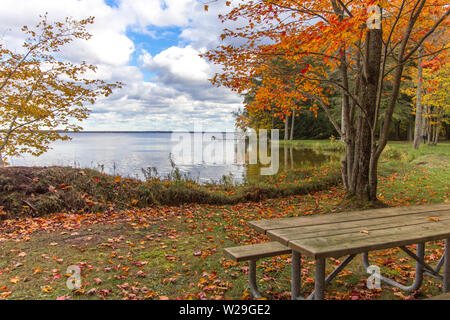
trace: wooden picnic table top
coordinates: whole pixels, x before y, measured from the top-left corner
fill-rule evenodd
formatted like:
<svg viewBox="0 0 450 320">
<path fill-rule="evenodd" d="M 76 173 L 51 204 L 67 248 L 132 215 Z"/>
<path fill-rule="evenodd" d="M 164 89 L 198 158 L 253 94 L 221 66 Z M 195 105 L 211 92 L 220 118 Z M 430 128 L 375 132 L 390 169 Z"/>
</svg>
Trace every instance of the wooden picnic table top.
<svg viewBox="0 0 450 320">
<path fill-rule="evenodd" d="M 354 254 L 436 240 L 450 238 L 450 204 L 441 204 L 437 205 L 427 205 L 404 207 L 397 207 L 320 215 L 286 218 L 271 220 L 262 220 L 249 222 L 249 226 L 267 235 L 273 240 L 277 241 L 299 252 L 316 259 L 330 257 L 338 257 L 349 254 Z"/>
</svg>

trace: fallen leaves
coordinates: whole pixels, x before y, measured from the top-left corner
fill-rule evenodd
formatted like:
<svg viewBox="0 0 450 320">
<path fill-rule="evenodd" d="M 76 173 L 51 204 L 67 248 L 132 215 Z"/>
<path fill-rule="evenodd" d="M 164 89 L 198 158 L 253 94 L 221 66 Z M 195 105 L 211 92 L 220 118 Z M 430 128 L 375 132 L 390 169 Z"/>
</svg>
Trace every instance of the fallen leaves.
<svg viewBox="0 0 450 320">
<path fill-rule="evenodd" d="M 242 284 L 247 285 L 248 264 L 229 261 L 222 256 L 221 249 L 234 243 L 247 244 L 268 241 L 267 237 L 250 229 L 246 222 L 257 219 L 270 219 L 311 214 L 323 214 L 332 211 L 339 211 L 339 204 L 344 194 L 338 187 L 308 195 L 283 198 L 253 203 L 242 203 L 230 206 L 187 205 L 180 207 L 157 207 L 127 210 L 108 214 L 79 212 L 60 214 L 42 218 L 25 218 L 14 221 L 6 220 L 0 227 L 1 236 L 17 243 L 32 239 L 27 245 L 35 245 L 34 239 L 44 231 L 48 238 L 40 252 L 32 252 L 15 245 L 13 251 L 6 251 L 13 258 L 21 258 L 25 266 L 11 271 L 12 263 L 8 264 L 9 271 L 3 265 L 0 274 L 6 284 L 13 275 L 21 285 L 35 285 L 37 291 L 58 300 L 69 300 L 75 295 L 83 298 L 118 299 L 136 300 L 143 299 L 213 299 L 240 298 Z M 258 264 L 258 278 L 266 289 L 265 294 L 272 299 L 289 299 L 289 283 L 290 262 L 287 256 L 261 260 Z M 340 299 L 371 299 L 380 295 L 377 291 L 369 291 L 362 285 L 350 283 L 347 278 L 353 274 L 346 269 L 337 280 L 344 289 L 329 293 L 330 297 Z M 413 271 L 407 267 L 411 260 L 387 259 L 399 251 L 386 250 L 370 260 L 390 268 L 407 280 Z M 69 264 L 79 265 L 82 270 L 82 288 L 65 295 L 57 294 L 71 275 L 63 276 Z M 313 285 L 311 261 L 304 261 L 302 271 L 302 282 L 309 287 Z M 15 290 L 16 286 L 10 283 L 9 288 L 0 289 L 0 298 L 21 297 Z M 426 250 L 433 262 L 439 259 L 443 250 Z M 35 257 L 39 264 L 30 267 L 20 254 L 26 251 L 28 260 Z M 69 252 L 75 252 L 77 257 L 82 256 L 86 261 L 74 261 Z M 32 282 L 26 284 L 24 274 L 28 269 Z M 101 233 L 101 240 L 96 233 L 105 231 L 106 225 L 112 228 L 113 232 Z M 76 252 L 74 243 L 84 247 L 85 251 Z M 361 233 L 369 234 L 369 230 L 361 230 Z M 246 292 L 245 299 L 251 298 Z M 93 238 L 94 242 L 87 242 Z"/>
<path fill-rule="evenodd" d="M 18 277 L 13 277 L 9 279 L 10 282 L 14 284 L 18 283 L 18 282 L 22 280 Z"/>
<path fill-rule="evenodd" d="M 12 292 L 1 292 L 0 295 L 0 299 L 5 299 L 9 297 L 10 295 L 11 297 Z"/>
<path fill-rule="evenodd" d="M 33 273 L 34 275 L 39 273 L 43 272 L 43 269 L 38 267 L 33 269 Z"/>
<path fill-rule="evenodd" d="M 41 287 L 41 290 L 46 293 L 50 293 L 54 291 L 53 287 L 46 285 L 48 286 L 45 286 Z"/>
</svg>

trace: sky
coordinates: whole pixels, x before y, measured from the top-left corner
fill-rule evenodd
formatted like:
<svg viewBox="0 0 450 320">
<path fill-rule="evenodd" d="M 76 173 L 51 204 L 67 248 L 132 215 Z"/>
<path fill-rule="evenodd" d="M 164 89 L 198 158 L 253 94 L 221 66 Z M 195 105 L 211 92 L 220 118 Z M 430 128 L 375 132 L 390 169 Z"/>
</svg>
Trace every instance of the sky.
<svg viewBox="0 0 450 320">
<path fill-rule="evenodd" d="M 35 25 L 39 20 L 39 15 L 47 13 L 50 21 L 61 20 L 68 16 L 79 19 L 95 16 L 95 23 L 87 28 L 93 37 L 88 41 L 75 41 L 63 50 L 64 58 L 75 63 L 86 61 L 98 67 L 96 77 L 111 82 L 120 81 L 125 84 L 124 88 L 115 91 L 113 95 L 98 100 L 96 104 L 89 107 L 92 111 L 90 117 L 82 123 L 84 130 L 105 131 L 165 131 L 194 130 L 194 126 L 199 127 L 206 131 L 220 131 L 231 130 L 235 127 L 232 112 L 242 106 L 242 97 L 226 88 L 219 88 L 212 86 L 209 80 L 219 68 L 198 55 L 221 44 L 220 36 L 223 26 L 217 17 L 217 14 L 226 12 L 225 0 L 212 1 L 208 0 L 0 0 L 0 41 L 11 49 L 20 49 L 23 38 L 20 28 L 25 25 Z M 208 2 L 208 12 L 203 9 Z"/>
</svg>

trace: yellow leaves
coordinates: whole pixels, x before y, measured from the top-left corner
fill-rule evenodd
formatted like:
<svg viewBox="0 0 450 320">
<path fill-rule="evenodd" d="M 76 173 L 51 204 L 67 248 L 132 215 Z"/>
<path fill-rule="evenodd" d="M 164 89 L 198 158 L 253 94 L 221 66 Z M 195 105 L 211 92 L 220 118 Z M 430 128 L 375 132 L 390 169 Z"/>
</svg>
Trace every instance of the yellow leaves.
<svg viewBox="0 0 450 320">
<path fill-rule="evenodd" d="M 245 290 L 241 298 L 241 300 L 247 300 L 251 298 L 250 294 L 248 290 Z"/>
<path fill-rule="evenodd" d="M 209 7 L 208 5 L 204 5 L 204 11 L 208 11 Z"/>
<path fill-rule="evenodd" d="M 39 267 L 33 269 L 33 273 L 34 275 L 39 273 L 43 272 L 43 269 Z"/>
<path fill-rule="evenodd" d="M 71 131 L 78 131 L 81 127 L 68 123 L 70 118 L 81 120 L 87 118 L 89 111 L 84 106 L 88 103 L 95 102 L 98 97 L 111 93 L 113 88 L 121 87 L 120 82 L 110 84 L 98 79 L 88 79 L 86 75 L 97 67 L 84 63 L 76 64 L 61 56 L 61 48 L 76 39 L 87 40 L 92 36 L 86 31 L 86 26 L 93 23 L 93 19 L 76 20 L 70 19 L 49 23 L 45 14 L 36 26 L 32 27 L 24 26 L 22 30 L 28 38 L 24 44 L 25 52 L 17 52 L 4 46 L 0 47 L 0 78 L 7 80 L 2 83 L 2 100 L 0 104 L 0 128 L 11 128 L 11 132 L 3 138 L 4 147 L 1 151 L 4 155 L 13 156 L 25 153 L 40 155 L 48 149 L 49 142 L 57 140 L 67 140 L 68 138 L 58 133 L 55 128 Z M 24 124 L 19 126 L 13 126 L 19 123 Z"/>
<path fill-rule="evenodd" d="M 54 291 L 53 287 L 46 285 L 48 286 L 45 286 L 41 287 L 41 290 L 46 293 L 50 293 Z"/>
<path fill-rule="evenodd" d="M 157 297 L 158 296 L 158 292 L 157 292 L 150 290 L 144 295 L 145 300 L 146 299 L 153 299 Z"/>
<path fill-rule="evenodd" d="M 441 220 L 437 217 L 430 217 L 426 220 L 436 222 L 440 221 Z"/>
<path fill-rule="evenodd" d="M 15 284 L 21 281 L 21 278 L 17 277 L 13 277 L 9 279 L 11 283 Z"/>
<path fill-rule="evenodd" d="M 0 299 L 5 299 L 9 297 L 12 293 L 13 292 L 3 292 L 1 293 L 0 294 Z"/>
<path fill-rule="evenodd" d="M 116 176 L 115 180 L 114 178 L 114 183 L 117 184 L 121 182 L 121 176 Z"/>
</svg>

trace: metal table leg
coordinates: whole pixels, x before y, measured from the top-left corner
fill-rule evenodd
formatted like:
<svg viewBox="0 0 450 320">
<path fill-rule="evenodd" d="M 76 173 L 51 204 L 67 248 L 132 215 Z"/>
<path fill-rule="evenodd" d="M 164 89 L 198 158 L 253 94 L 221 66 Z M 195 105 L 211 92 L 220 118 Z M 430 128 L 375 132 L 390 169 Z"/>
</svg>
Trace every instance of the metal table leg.
<svg viewBox="0 0 450 320">
<path fill-rule="evenodd" d="M 357 254 L 354 254 L 350 255 L 342 262 L 335 268 L 335 270 L 328 275 L 325 280 L 325 287 L 346 267 L 353 259 L 356 255 Z M 313 300 L 314 298 L 314 291 L 305 299 L 308 300 Z"/>
<path fill-rule="evenodd" d="M 416 245 L 416 255 L 419 261 L 416 261 L 416 267 L 415 278 L 414 283 L 410 286 L 406 286 L 399 283 L 383 276 L 379 275 L 380 280 L 391 285 L 399 288 L 405 291 L 411 291 L 418 290 L 422 284 L 424 271 L 424 265 L 420 261 L 424 261 L 425 251 L 425 243 L 421 243 Z M 368 257 L 368 253 L 363 253 L 362 258 L 363 265 L 366 271 L 370 264 Z"/>
<path fill-rule="evenodd" d="M 325 270 L 326 262 L 324 258 L 319 258 L 321 259 L 316 259 L 315 264 L 315 285 L 314 296 L 314 300 L 322 300 L 324 299 L 325 279 Z"/>
<path fill-rule="evenodd" d="M 450 238 L 446 238 L 446 244 L 444 254 L 443 283 L 443 289 L 444 293 L 446 293 L 450 292 Z"/>
<path fill-rule="evenodd" d="M 291 298 L 292 300 L 296 300 L 300 296 L 301 282 L 301 256 L 300 252 L 292 251 L 292 270 L 291 277 L 292 281 L 291 286 Z"/>
<path fill-rule="evenodd" d="M 250 260 L 249 263 L 249 274 L 248 272 L 249 277 L 249 281 L 250 291 L 253 297 L 257 299 L 261 298 L 262 296 L 258 289 L 256 281 L 256 260 Z"/>
<path fill-rule="evenodd" d="M 444 263 L 444 257 L 445 259 L 444 254 L 439 261 L 437 265 L 434 270 L 434 272 L 425 271 L 424 274 L 428 276 L 436 278 L 440 280 L 443 280 L 442 276 L 436 276 L 435 274 L 440 272 L 440 270 L 442 267 Z"/>
</svg>

